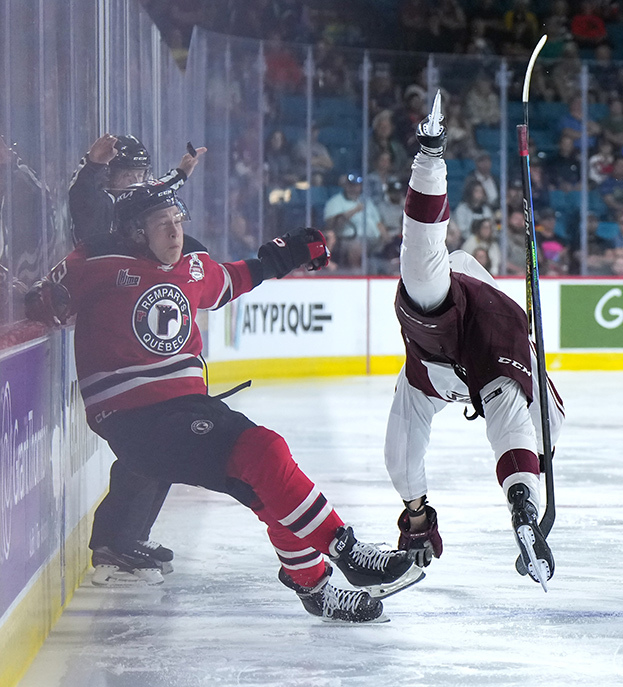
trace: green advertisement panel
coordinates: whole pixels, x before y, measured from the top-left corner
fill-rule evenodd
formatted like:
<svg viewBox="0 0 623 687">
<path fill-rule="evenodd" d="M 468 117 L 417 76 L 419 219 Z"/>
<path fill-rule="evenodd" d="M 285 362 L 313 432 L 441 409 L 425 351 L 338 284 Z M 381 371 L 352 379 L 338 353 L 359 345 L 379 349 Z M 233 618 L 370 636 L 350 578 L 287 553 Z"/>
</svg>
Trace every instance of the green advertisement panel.
<svg viewBox="0 0 623 687">
<path fill-rule="evenodd" d="M 561 348 L 584 348 L 607 349 L 623 348 L 623 281 L 620 286 L 612 283 L 604 284 L 561 285 L 561 321 L 560 344 Z"/>
</svg>

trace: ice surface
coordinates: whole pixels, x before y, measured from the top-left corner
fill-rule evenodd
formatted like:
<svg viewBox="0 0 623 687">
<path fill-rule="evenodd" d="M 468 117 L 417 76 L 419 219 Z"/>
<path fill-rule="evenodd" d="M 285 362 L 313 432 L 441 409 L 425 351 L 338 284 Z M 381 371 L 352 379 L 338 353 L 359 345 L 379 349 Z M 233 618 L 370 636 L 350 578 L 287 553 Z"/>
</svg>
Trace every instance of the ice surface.
<svg viewBox="0 0 623 687">
<path fill-rule="evenodd" d="M 330 626 L 307 614 L 295 595 L 277 581 L 278 563 L 261 523 L 248 511 L 228 497 L 185 486 L 174 486 L 152 535 L 176 551 L 175 570 L 160 588 L 101 590 L 85 579 L 19 687 L 261 687 L 382 687 L 386 686 L 467 687 L 611 687 L 623 684 L 623 508 L 622 504 L 623 466 L 622 435 L 623 373 L 571 373 L 553 374 L 567 407 L 567 422 L 555 454 L 557 517 L 549 539 L 556 558 L 556 571 L 546 595 L 538 584 L 515 573 L 516 549 L 504 500 L 496 481 L 492 453 L 486 441 L 484 421 L 466 422 L 457 403 L 437 415 L 427 462 L 430 502 L 438 510 L 444 555 L 429 566 L 426 580 L 384 601 L 391 623 L 366 626 Z M 385 471 L 382 454 L 385 423 L 392 396 L 394 377 L 377 377 L 255 385 L 229 399 L 230 405 L 285 436 L 300 464 L 364 541 L 395 543 L 401 503 Z M 337 570 L 333 581 L 346 584 Z"/>
</svg>

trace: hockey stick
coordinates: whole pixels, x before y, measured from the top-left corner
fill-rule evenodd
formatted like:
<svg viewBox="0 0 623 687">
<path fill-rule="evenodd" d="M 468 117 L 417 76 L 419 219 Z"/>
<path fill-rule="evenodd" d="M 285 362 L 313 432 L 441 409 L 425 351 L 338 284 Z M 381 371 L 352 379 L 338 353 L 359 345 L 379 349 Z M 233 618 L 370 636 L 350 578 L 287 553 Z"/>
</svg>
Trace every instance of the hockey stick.
<svg viewBox="0 0 623 687">
<path fill-rule="evenodd" d="M 545 537 L 550 533 L 555 517 L 555 508 L 552 455 L 548 399 L 548 384 L 545 357 L 540 296 L 538 264 L 530 172 L 528 122 L 529 88 L 533 68 L 539 54 L 548 37 L 543 35 L 534 50 L 529 61 L 525 76 L 522 95 L 524 123 L 517 126 L 520 158 L 521 162 L 526 250 L 526 292 L 529 332 L 533 336 L 537 363 L 537 376 L 539 387 L 539 398 L 543 444 L 543 459 L 546 489 L 546 508 L 540 523 L 540 527 Z M 520 573 L 525 574 L 519 567 L 524 567 L 520 557 L 517 563 L 517 568 Z"/>
</svg>

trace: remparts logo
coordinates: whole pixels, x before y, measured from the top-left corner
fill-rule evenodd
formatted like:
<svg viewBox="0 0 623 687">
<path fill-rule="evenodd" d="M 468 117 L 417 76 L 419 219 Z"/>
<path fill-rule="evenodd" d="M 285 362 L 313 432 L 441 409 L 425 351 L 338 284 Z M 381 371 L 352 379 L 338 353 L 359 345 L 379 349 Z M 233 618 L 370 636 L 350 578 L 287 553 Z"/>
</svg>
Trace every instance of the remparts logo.
<svg viewBox="0 0 623 687">
<path fill-rule="evenodd" d="M 159 355 L 168 356 L 176 353 L 181 350 L 190 337 L 192 325 L 192 319 L 189 301 L 178 286 L 170 284 L 161 284 L 151 288 L 140 297 L 135 307 L 133 315 L 133 330 L 141 344 L 148 350 Z"/>
</svg>

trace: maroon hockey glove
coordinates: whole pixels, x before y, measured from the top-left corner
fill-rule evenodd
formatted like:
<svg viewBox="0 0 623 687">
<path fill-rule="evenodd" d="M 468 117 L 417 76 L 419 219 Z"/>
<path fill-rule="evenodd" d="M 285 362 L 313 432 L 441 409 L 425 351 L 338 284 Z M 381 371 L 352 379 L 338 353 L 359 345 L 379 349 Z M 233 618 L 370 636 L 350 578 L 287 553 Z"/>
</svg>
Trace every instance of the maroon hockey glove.
<svg viewBox="0 0 623 687">
<path fill-rule="evenodd" d="M 330 257 L 324 236 L 320 231 L 312 228 L 300 228 L 276 238 L 260 247 L 258 253 L 258 257 L 262 263 L 264 274 L 264 279 L 275 277 L 279 279 L 285 276 L 298 267 L 306 264 L 308 271 L 316 271 L 327 265 Z"/>
<path fill-rule="evenodd" d="M 26 315 L 28 319 L 39 321 L 51 326 L 59 326 L 66 323 L 70 313 L 70 294 L 64 286 L 44 279 L 34 284 L 25 297 L 25 303 Z"/>
<path fill-rule="evenodd" d="M 421 567 L 425 567 L 429 565 L 433 557 L 438 558 L 442 555 L 443 547 L 442 540 L 438 531 L 437 518 L 437 513 L 431 506 L 425 505 L 428 523 L 428 527 L 425 531 L 419 532 L 410 532 L 410 521 L 406 508 L 401 514 L 397 523 L 400 530 L 400 535 L 398 543 L 398 549 L 410 551 L 417 566 Z"/>
</svg>

